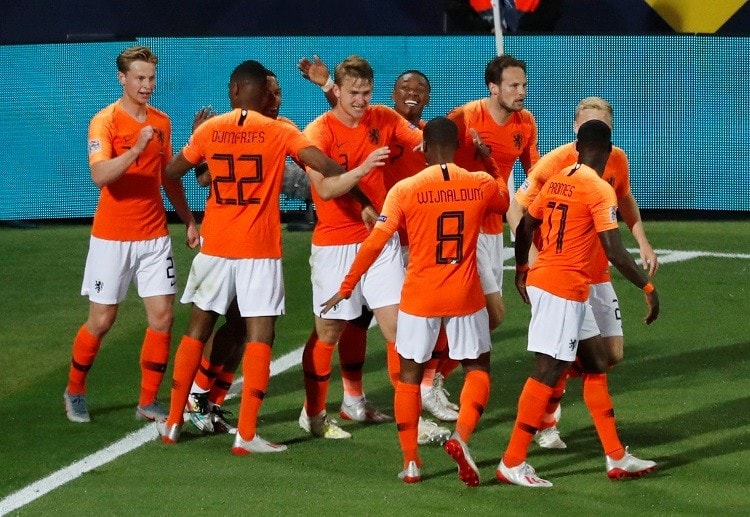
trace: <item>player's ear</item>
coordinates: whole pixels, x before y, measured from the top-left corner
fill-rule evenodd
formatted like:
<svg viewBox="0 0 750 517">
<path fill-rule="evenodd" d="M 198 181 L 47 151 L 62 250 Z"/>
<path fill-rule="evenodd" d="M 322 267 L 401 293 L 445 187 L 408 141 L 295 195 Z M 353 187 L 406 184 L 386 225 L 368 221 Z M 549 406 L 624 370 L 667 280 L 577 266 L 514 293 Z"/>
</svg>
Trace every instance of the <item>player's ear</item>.
<svg viewBox="0 0 750 517">
<path fill-rule="evenodd" d="M 489 83 L 488 87 L 491 94 L 494 95 L 498 95 L 499 93 L 499 88 L 497 84 L 495 83 Z"/>
<path fill-rule="evenodd" d="M 123 86 L 125 85 L 126 79 L 125 74 L 122 72 L 118 71 L 117 75 L 118 79 L 118 82 Z"/>
</svg>

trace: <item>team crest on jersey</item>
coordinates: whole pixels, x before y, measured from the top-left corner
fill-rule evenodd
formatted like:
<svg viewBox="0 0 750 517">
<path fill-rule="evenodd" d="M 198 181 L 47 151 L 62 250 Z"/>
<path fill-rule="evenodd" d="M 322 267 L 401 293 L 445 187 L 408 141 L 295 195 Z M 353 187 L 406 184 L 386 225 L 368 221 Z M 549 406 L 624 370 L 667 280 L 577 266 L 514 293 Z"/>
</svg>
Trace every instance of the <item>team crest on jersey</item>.
<svg viewBox="0 0 750 517">
<path fill-rule="evenodd" d="M 369 138 L 370 142 L 374 144 L 378 144 L 380 139 L 380 133 L 378 128 L 371 128 L 369 132 Z"/>
<path fill-rule="evenodd" d="M 94 153 L 99 152 L 101 149 L 101 141 L 97 139 L 96 140 L 92 140 L 88 141 L 88 154 L 90 155 Z"/>
<path fill-rule="evenodd" d="M 615 205 L 614 207 L 610 207 L 610 221 L 612 222 L 616 222 L 617 220 L 617 208 Z"/>
<path fill-rule="evenodd" d="M 158 139 L 161 146 L 162 145 L 164 144 L 164 132 L 160 129 L 154 128 L 154 133 Z"/>
<path fill-rule="evenodd" d="M 384 215 L 379 215 L 378 219 L 378 222 L 385 222 L 387 219 L 388 218 Z"/>
<path fill-rule="evenodd" d="M 513 144 L 516 149 L 521 149 L 523 146 L 524 139 L 523 134 L 522 132 L 515 132 L 512 137 L 513 141 Z"/>
</svg>

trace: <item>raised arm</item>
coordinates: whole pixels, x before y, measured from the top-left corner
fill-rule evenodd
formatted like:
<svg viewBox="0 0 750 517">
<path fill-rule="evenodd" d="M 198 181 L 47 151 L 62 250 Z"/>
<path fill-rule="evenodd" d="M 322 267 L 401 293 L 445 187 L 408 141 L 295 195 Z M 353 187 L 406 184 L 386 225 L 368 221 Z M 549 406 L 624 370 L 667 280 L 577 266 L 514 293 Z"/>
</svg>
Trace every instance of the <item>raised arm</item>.
<svg viewBox="0 0 750 517">
<path fill-rule="evenodd" d="M 124 153 L 113 158 L 96 162 L 91 165 L 91 176 L 93 181 L 97 187 L 101 188 L 112 183 L 121 177 L 132 164 L 136 161 L 138 157 L 144 150 L 154 135 L 154 130 L 152 126 L 146 126 L 141 129 L 138 139 L 135 144 Z"/>
<path fill-rule="evenodd" d="M 313 55 L 313 62 L 306 58 L 300 59 L 297 66 L 303 77 L 321 88 L 330 106 L 335 107 L 338 101 L 332 89 L 334 83 L 328 68 L 322 60 L 317 55 Z"/>
</svg>

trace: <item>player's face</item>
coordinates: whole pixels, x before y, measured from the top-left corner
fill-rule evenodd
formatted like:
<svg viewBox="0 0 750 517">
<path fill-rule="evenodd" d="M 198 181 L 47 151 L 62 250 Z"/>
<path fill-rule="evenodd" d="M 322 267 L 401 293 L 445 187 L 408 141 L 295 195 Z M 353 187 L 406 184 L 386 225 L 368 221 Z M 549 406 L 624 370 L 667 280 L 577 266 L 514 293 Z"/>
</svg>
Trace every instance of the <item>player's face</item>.
<svg viewBox="0 0 750 517">
<path fill-rule="evenodd" d="M 586 122 L 592 120 L 598 120 L 607 124 L 611 130 L 613 127 L 613 123 L 611 115 L 608 111 L 594 108 L 588 108 L 580 111 L 574 121 L 573 128 L 575 134 L 577 135 L 578 129 Z"/>
<path fill-rule="evenodd" d="M 430 98 L 430 87 L 426 80 L 421 76 L 417 74 L 406 74 L 397 81 L 392 96 L 394 103 L 394 109 L 404 117 L 409 119 L 413 116 L 420 118 L 425 107 L 429 102 Z"/>
<path fill-rule="evenodd" d="M 140 105 L 145 105 L 149 100 L 155 88 L 156 83 L 155 74 L 156 65 L 143 61 L 134 61 L 130 66 L 126 73 L 118 72 L 118 78 L 123 88 L 124 96 L 134 103 Z"/>
<path fill-rule="evenodd" d="M 519 67 L 507 67 L 503 72 L 500 84 L 490 83 L 490 90 L 493 96 L 496 97 L 499 107 L 503 110 L 509 112 L 516 112 L 523 109 L 526 96 L 528 83 L 524 70 Z"/>
<path fill-rule="evenodd" d="M 334 92 L 338 100 L 338 108 L 342 110 L 346 115 L 355 121 L 359 121 L 364 115 L 365 111 L 371 102 L 373 86 L 371 81 L 345 76 L 340 86 L 334 85 Z"/>
<path fill-rule="evenodd" d="M 278 116 L 282 100 L 281 95 L 281 89 L 276 77 L 272 76 L 268 76 L 267 89 L 268 87 L 268 98 L 266 106 L 263 113 L 265 116 L 276 119 Z"/>
</svg>

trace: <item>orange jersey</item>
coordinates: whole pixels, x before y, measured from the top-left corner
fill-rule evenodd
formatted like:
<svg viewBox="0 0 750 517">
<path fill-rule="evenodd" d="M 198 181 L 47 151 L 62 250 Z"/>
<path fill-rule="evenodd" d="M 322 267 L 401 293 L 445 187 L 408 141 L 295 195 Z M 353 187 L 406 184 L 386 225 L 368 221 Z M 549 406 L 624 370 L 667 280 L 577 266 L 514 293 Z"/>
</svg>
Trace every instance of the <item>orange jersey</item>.
<svg viewBox="0 0 750 517">
<path fill-rule="evenodd" d="M 309 140 L 331 158 L 339 163 L 348 171 L 364 162 L 371 152 L 380 147 L 401 145 L 412 148 L 418 145 L 422 139 L 422 131 L 412 125 L 393 109 L 382 105 L 371 105 L 366 111 L 357 127 L 351 128 L 345 125 L 330 111 L 322 115 L 310 123 L 304 131 Z M 313 186 L 312 195 L 318 219 L 312 237 L 312 243 L 319 246 L 352 244 L 364 241 L 368 234 L 361 217 L 361 206 L 349 193 L 328 201 L 322 200 Z M 382 208 L 386 192 L 382 168 L 375 168 L 359 182 L 359 187 L 370 200 L 378 212 Z"/>
<path fill-rule="evenodd" d="M 506 184 L 516 161 L 519 160 L 524 170 L 528 172 L 539 159 L 537 124 L 534 117 L 527 109 L 512 113 L 508 121 L 502 125 L 496 124 L 486 104 L 490 99 L 479 99 L 453 109 L 447 117 L 455 122 L 459 129 L 460 146 L 456 156 L 456 163 L 461 166 L 470 170 L 484 170 L 485 166 L 474 145 L 471 129 L 476 131 L 484 144 L 490 148 L 491 154 L 497 165 L 499 176 L 497 181 Z M 503 233 L 502 217 L 496 215 L 489 217 L 483 226 L 483 231 L 492 234 Z"/>
<path fill-rule="evenodd" d="M 599 245 L 598 233 L 617 228 L 617 202 L 614 189 L 590 167 L 582 165 L 572 168 L 566 168 L 548 180 L 528 209 L 532 217 L 542 220 L 541 231 L 543 246 L 528 275 L 527 284 L 535 286 L 562 298 L 578 301 L 587 301 L 591 282 L 590 269 L 591 256 Z"/>
<path fill-rule="evenodd" d="M 389 191 L 398 181 L 414 175 L 422 170 L 426 165 L 426 159 L 423 151 L 415 151 L 413 146 L 412 148 L 402 144 L 398 143 L 390 147 L 391 154 L 388 159 L 387 163 L 383 168 L 383 180 L 386 191 Z M 408 245 L 408 239 L 405 231 L 402 227 L 399 231 L 400 241 L 402 245 Z M 419 124 L 419 128 L 423 129 L 426 124 L 422 119 Z"/>
<path fill-rule="evenodd" d="M 137 142 L 142 128 L 151 125 L 154 129 L 154 136 L 143 151 L 119 179 L 101 188 L 98 205 L 93 222 L 92 235 L 100 239 L 123 241 L 147 240 L 168 235 L 165 210 L 161 195 L 162 173 L 172 155 L 170 119 L 166 114 L 150 106 L 146 106 L 147 114 L 145 121 L 141 123 L 121 108 L 119 101 L 108 106 L 95 115 L 90 122 L 88 137 L 88 152 L 90 165 L 122 155 Z"/>
<path fill-rule="evenodd" d="M 406 229 L 410 243 L 409 260 L 399 308 L 408 314 L 427 317 L 459 316 L 473 313 L 485 306 L 485 299 L 478 276 L 476 260 L 476 243 L 482 222 L 487 212 L 502 213 L 507 210 L 509 201 L 507 187 L 503 193 L 493 178 L 484 172 L 470 172 L 454 164 L 429 166 L 414 176 L 397 183 L 388 193 L 383 211 L 372 235 L 364 244 L 342 286 L 342 292 L 352 288 L 377 256 L 380 249 L 369 250 L 368 241 L 380 241 L 381 247 L 402 224 Z"/>
<path fill-rule="evenodd" d="M 526 179 L 515 193 L 515 199 L 522 207 L 528 207 L 537 195 L 546 181 L 561 170 L 567 167 L 571 167 L 577 163 L 578 155 L 575 146 L 575 141 L 558 147 L 546 154 L 533 166 Z M 606 165 L 602 178 L 613 187 L 618 200 L 624 198 L 631 192 L 629 178 L 629 162 L 626 154 L 621 148 L 614 146 Z M 592 283 L 601 283 L 610 281 L 609 262 L 601 246 L 597 246 L 596 251 L 591 260 L 592 264 Z"/>
<path fill-rule="evenodd" d="M 182 152 L 185 158 L 192 163 L 207 162 L 211 176 L 210 194 L 206 203 L 204 219 L 201 227 L 202 253 L 227 258 L 281 258 L 281 227 L 279 202 L 286 156 L 297 158 L 301 150 L 312 145 L 299 130 L 287 122 L 271 119 L 252 111 L 236 109 L 207 120 L 196 129 Z"/>
</svg>

